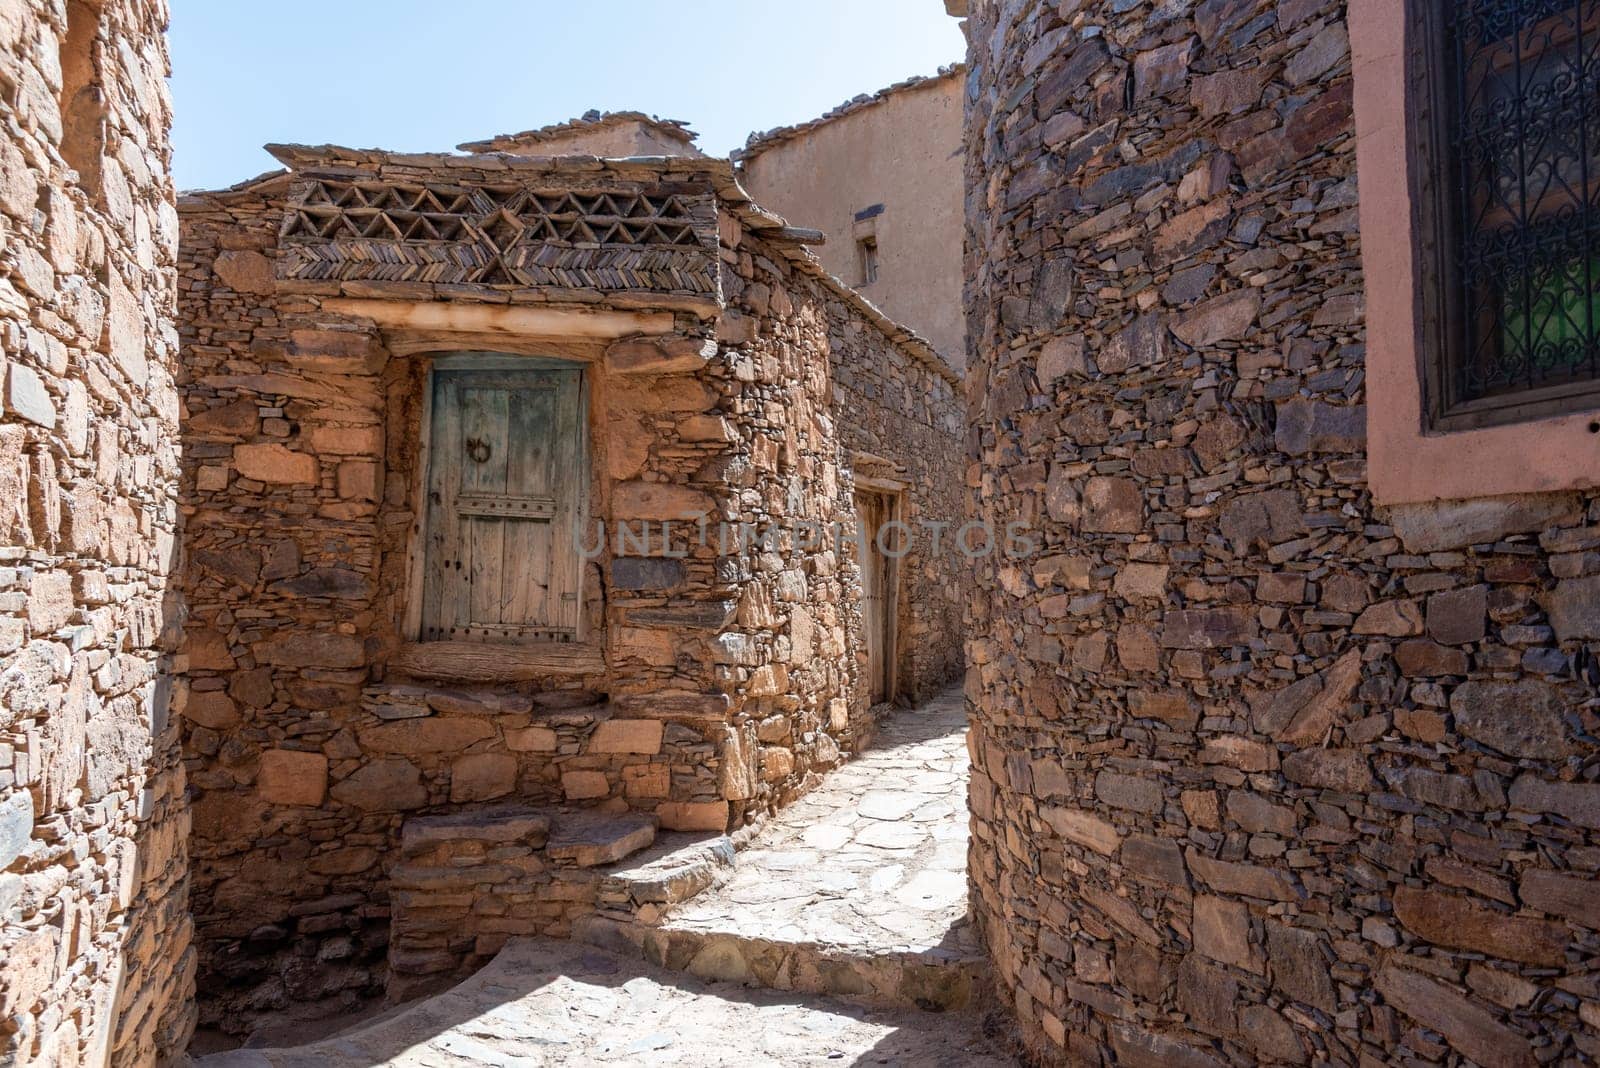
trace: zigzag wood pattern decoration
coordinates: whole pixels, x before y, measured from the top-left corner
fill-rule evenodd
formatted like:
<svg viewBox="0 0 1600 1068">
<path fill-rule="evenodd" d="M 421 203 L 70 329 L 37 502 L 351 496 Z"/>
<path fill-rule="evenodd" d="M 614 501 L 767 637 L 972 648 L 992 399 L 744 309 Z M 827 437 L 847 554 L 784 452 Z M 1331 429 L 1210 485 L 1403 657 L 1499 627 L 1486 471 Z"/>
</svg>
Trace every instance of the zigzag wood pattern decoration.
<svg viewBox="0 0 1600 1068">
<path fill-rule="evenodd" d="M 305 181 L 279 231 L 286 253 L 278 269 L 281 277 L 302 280 L 355 280 L 709 293 L 715 293 L 715 206 L 710 194 L 651 191 L 547 192 L 520 188 L 317 178 Z"/>
</svg>

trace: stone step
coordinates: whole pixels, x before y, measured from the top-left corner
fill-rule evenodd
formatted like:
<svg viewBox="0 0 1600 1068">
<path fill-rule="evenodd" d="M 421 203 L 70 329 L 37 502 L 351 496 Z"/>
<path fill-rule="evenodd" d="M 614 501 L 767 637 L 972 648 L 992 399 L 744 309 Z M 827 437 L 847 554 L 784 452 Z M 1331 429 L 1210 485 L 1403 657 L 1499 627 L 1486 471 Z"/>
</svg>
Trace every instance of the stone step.
<svg viewBox="0 0 1600 1068">
<path fill-rule="evenodd" d="M 616 814 L 594 811 L 563 812 L 557 813 L 545 849 L 546 855 L 556 863 L 569 863 L 577 867 L 588 868 L 616 863 L 650 846 L 656 839 L 657 821 L 653 815 L 634 813 Z"/>
<path fill-rule="evenodd" d="M 782 992 L 836 996 L 889 1006 L 935 1012 L 958 1011 L 971 1006 L 986 969 L 985 957 L 963 930 L 945 945 L 918 949 L 861 945 L 835 945 L 751 936 L 730 931 L 708 931 L 673 925 L 670 920 L 658 926 L 598 914 L 575 922 L 571 937 L 614 953 L 635 956 L 652 965 L 704 979 Z"/>
<path fill-rule="evenodd" d="M 400 1000 L 439 989 L 439 984 L 486 962 L 513 935 L 565 936 L 572 922 L 597 910 L 605 866 L 625 860 L 654 843 L 658 824 L 655 815 L 595 810 L 501 805 L 409 818 L 402 828 L 402 859 L 390 872 L 389 998 Z"/>
<path fill-rule="evenodd" d="M 650 923 L 657 922 L 668 909 L 726 881 L 735 864 L 734 844 L 730 836 L 695 832 L 674 832 L 663 836 L 650 848 L 605 872 L 597 903 L 602 912 Z"/>
</svg>

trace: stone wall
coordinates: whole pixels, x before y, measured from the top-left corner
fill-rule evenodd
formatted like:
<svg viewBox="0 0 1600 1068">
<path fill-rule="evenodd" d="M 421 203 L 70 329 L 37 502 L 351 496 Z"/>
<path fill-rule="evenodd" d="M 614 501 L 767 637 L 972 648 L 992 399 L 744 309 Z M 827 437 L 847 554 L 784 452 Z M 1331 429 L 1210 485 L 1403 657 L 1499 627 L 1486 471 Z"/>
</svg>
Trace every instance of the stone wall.
<svg viewBox="0 0 1600 1068">
<path fill-rule="evenodd" d="M 839 440 L 853 466 L 868 469 L 873 457 L 892 461 L 891 479 L 903 485 L 900 519 L 912 532 L 898 565 L 903 591 L 897 623 L 897 700 L 920 705 L 962 673 L 962 613 L 967 595 L 968 559 L 955 548 L 955 533 L 965 514 L 954 451 L 959 448 L 962 383 L 944 368 L 916 358 L 881 332 L 848 313 L 834 297 L 827 302 L 833 410 Z"/>
<path fill-rule="evenodd" d="M 859 660 L 855 565 L 790 537 L 793 520 L 849 521 L 851 479 L 831 403 L 830 332 L 837 330 L 859 394 L 850 417 L 864 428 L 905 432 L 882 455 L 955 481 L 954 391 L 924 378 L 937 359 L 826 282 L 793 246 L 770 245 L 724 208 L 710 225 L 716 297 L 375 281 L 306 281 L 290 278 L 279 226 L 302 177 L 292 173 L 185 199 L 180 257 L 185 421 L 184 505 L 190 610 L 181 703 L 196 816 L 192 849 L 206 1021 L 242 1030 L 268 1014 L 334 1014 L 385 988 L 391 879 L 408 813 L 440 814 L 487 802 L 651 814 L 666 829 L 727 830 L 785 802 L 871 730 Z M 430 352 L 465 349 L 564 357 L 587 368 L 591 517 L 650 530 L 648 549 L 609 539 L 583 578 L 585 630 L 572 655 L 518 675 L 471 677 L 440 666 L 435 643 L 415 644 L 406 622 L 415 587 L 409 549 L 419 525 L 421 408 Z M 473 161 L 354 152 L 326 161 L 284 150 L 297 166 L 359 167 L 378 180 L 500 183 L 522 179 L 546 188 L 670 189 L 685 197 L 720 196 L 735 188 L 720 161 L 620 166 L 486 155 Z M 906 583 L 923 648 L 907 659 L 908 689 L 927 690 L 958 656 L 954 616 L 949 577 L 929 563 Z M 406 324 L 426 314 L 487 323 L 503 311 L 557 316 L 571 330 L 625 318 L 622 336 L 562 335 L 558 327 L 418 333 Z M 540 930 L 563 935 L 572 909 L 561 907 Z M 948 492 L 919 507 L 955 510 Z M 670 556 L 662 543 L 665 520 L 675 521 Z"/>
<path fill-rule="evenodd" d="M 26 0 L 0 10 L 0 99 L 8 128 L 0 146 L 0 328 L 5 360 L 0 432 L 0 831 L 0 1060 L 8 1064 L 148 1064 L 182 1051 L 192 1027 L 184 779 L 167 705 L 168 639 L 181 613 L 166 580 L 175 549 L 176 395 L 173 385 L 173 259 L 177 228 L 168 173 L 165 4 L 140 0 L 56 3 Z"/>
<path fill-rule="evenodd" d="M 906 520 L 959 523 L 961 506 L 954 486 L 957 464 L 957 381 L 928 348 L 863 308 L 835 283 L 798 270 L 766 243 L 731 222 L 724 227 L 731 257 L 722 284 L 733 314 L 723 319 L 723 335 L 755 334 L 742 347 L 746 385 L 730 417 L 744 462 L 729 472 L 742 489 L 738 522 L 782 535 L 775 544 L 759 545 L 739 563 L 748 576 L 734 626 L 723 638 L 731 673 L 744 698 L 742 740 L 757 776 L 750 813 L 779 806 L 816 782 L 815 775 L 867 742 L 872 729 L 860 609 L 860 583 L 854 539 L 826 534 L 820 546 L 806 543 L 803 524 L 835 532 L 855 529 L 855 474 L 863 452 L 884 463 L 890 481 L 905 485 Z M 899 692 L 908 700 L 922 701 L 959 675 L 961 572 L 955 554 L 933 555 L 919 538 L 901 563 Z"/>
<path fill-rule="evenodd" d="M 983 519 L 1035 526 L 1039 552 L 980 570 L 971 623 L 973 901 L 1001 986 L 1029 1045 L 1044 1058 L 1087 1064 L 1218 1066 L 1229 1063 L 1594 1063 L 1600 1059 L 1600 896 L 1595 643 L 1600 637 L 1600 499 L 1576 493 L 1376 508 L 1365 483 L 1364 286 L 1360 265 L 1348 33 L 1338 1 L 982 2 L 970 5 L 967 165 L 970 492 Z"/>
</svg>

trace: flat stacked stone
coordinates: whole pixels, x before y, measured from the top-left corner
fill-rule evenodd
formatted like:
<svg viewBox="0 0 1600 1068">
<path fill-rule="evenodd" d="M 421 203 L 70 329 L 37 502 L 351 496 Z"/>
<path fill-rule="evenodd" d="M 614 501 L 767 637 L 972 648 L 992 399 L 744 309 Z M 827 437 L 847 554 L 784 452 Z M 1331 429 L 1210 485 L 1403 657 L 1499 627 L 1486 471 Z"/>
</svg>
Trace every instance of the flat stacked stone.
<svg viewBox="0 0 1600 1068">
<path fill-rule="evenodd" d="M 1052 3 L 979 1 L 969 11 L 967 166 L 970 502 L 983 520 L 1035 529 L 1034 551 L 979 567 L 970 641 L 974 905 L 1006 1003 L 1039 1056 L 1092 1064 L 1590 1063 L 1600 1058 L 1595 885 L 1600 879 L 1600 814 L 1593 679 L 1600 498 L 1579 492 L 1377 508 L 1366 485 L 1364 292 L 1394 280 L 1362 278 L 1346 6 L 1336 0 Z"/>
<path fill-rule="evenodd" d="M 169 167 L 165 6 L 129 0 L 14 0 L 0 11 L 0 334 L 0 903 L 0 1062 L 8 1065 L 153 1064 L 182 1054 L 194 1025 L 186 795 L 169 655 L 183 611 L 170 572 L 177 558 L 176 224 Z M 200 698 L 199 715 L 223 715 Z"/>
</svg>

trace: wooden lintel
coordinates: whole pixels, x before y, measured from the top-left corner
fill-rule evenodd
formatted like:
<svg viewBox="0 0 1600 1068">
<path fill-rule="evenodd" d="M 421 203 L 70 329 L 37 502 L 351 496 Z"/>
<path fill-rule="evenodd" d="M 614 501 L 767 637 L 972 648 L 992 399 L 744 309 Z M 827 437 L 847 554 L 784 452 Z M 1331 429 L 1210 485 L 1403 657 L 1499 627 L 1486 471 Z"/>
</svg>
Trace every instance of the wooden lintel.
<svg viewBox="0 0 1600 1068">
<path fill-rule="evenodd" d="M 758 231 L 758 235 L 769 240 L 788 244 L 813 246 L 826 244 L 826 235 L 822 230 L 793 226 L 786 226 L 775 230 Z"/>
<path fill-rule="evenodd" d="M 414 302 L 337 297 L 323 299 L 322 307 L 328 311 L 371 319 L 387 332 L 436 334 L 449 333 L 566 339 L 610 340 L 638 334 L 662 334 L 674 331 L 674 316 L 669 312 L 633 310 L 521 307 L 446 301 Z"/>
<path fill-rule="evenodd" d="M 401 647 L 390 661 L 390 667 L 397 672 L 413 678 L 458 682 L 497 683 L 523 682 L 558 676 L 583 676 L 604 674 L 605 666 L 600 647 L 571 642 L 497 643 L 457 641 L 438 641 L 408 644 Z"/>
</svg>

